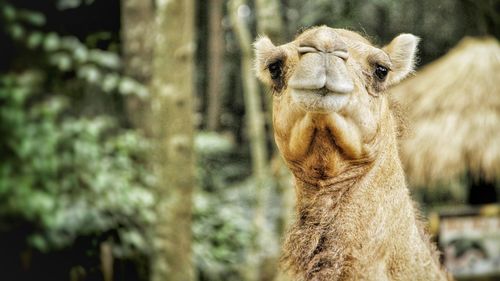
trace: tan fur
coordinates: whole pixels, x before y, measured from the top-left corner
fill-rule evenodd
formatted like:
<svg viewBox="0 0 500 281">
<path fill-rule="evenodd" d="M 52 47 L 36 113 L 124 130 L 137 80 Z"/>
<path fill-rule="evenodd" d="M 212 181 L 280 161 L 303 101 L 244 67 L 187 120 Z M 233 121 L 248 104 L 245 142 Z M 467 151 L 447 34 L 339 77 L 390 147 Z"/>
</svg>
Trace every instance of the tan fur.
<svg viewBox="0 0 500 281">
<path fill-rule="evenodd" d="M 439 265 L 437 252 L 422 228 L 409 194 L 398 154 L 396 136 L 399 130 L 388 99 L 384 94 L 384 89 L 389 85 L 397 82 L 412 71 L 418 38 L 408 34 L 400 36 L 383 49 L 376 48 L 360 35 L 347 30 L 333 29 L 322 26 L 302 32 L 293 42 L 276 47 L 265 37 L 259 38 L 255 44 L 257 57 L 256 64 L 257 75 L 261 80 L 275 90 L 273 109 L 273 122 L 276 142 L 282 155 L 295 177 L 297 198 L 297 220 L 290 230 L 284 244 L 282 260 L 285 267 L 299 280 L 446 280 L 446 274 Z M 342 94 L 327 92 L 326 88 L 301 90 L 301 85 L 322 71 L 333 74 L 328 78 L 333 90 L 346 79 L 355 84 L 353 90 Z M 377 80 L 373 75 L 376 64 L 382 64 L 392 70 L 384 81 Z M 282 73 L 279 79 L 272 79 L 269 73 L 269 64 L 278 60 L 282 62 Z M 344 58 L 344 47 L 347 47 L 348 58 Z M 291 79 L 295 79 L 293 88 L 288 85 Z M 334 66 L 340 68 L 339 72 L 328 68 Z"/>
</svg>

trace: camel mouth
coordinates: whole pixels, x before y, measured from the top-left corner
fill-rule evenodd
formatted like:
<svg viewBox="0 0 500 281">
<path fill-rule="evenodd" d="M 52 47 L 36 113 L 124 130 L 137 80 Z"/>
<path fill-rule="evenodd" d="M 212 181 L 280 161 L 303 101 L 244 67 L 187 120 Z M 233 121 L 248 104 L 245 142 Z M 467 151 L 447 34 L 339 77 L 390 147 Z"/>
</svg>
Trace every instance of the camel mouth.
<svg viewBox="0 0 500 281">
<path fill-rule="evenodd" d="M 346 106 L 350 99 L 351 94 L 335 92 L 324 87 L 319 89 L 291 89 L 291 94 L 294 101 L 297 104 L 306 111 L 310 112 L 325 113 L 334 112 L 338 112 Z"/>
</svg>

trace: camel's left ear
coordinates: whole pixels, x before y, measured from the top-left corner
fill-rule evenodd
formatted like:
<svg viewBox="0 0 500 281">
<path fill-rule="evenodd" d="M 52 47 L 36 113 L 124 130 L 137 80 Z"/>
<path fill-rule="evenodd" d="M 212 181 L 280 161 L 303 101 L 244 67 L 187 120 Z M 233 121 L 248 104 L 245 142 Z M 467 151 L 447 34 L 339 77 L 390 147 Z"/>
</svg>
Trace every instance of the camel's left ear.
<svg viewBox="0 0 500 281">
<path fill-rule="evenodd" d="M 401 34 L 396 37 L 386 46 L 382 49 L 390 56 L 392 66 L 387 80 L 389 84 L 393 84 L 397 83 L 403 79 L 414 70 L 415 62 L 416 62 L 417 46 L 420 40 L 419 38 L 411 34 Z"/>
</svg>

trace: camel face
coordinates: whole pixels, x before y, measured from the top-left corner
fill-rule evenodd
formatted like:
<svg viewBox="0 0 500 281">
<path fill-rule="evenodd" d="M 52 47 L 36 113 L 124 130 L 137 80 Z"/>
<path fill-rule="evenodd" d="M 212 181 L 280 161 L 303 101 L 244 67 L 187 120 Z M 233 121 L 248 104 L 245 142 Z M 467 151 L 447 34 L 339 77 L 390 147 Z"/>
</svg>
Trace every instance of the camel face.
<svg viewBox="0 0 500 281">
<path fill-rule="evenodd" d="M 255 44 L 257 55 L 257 74 L 262 81 L 272 87 L 274 92 L 279 95 L 289 93 L 296 104 L 309 112 L 326 113 L 334 111 L 339 112 L 347 105 L 354 95 L 368 95 L 376 96 L 388 86 L 404 78 L 413 69 L 414 55 L 418 39 L 414 35 L 404 34 L 399 36 L 388 46 L 382 49 L 372 46 L 369 41 L 356 33 L 347 30 L 330 28 L 325 26 L 308 29 L 290 43 L 277 47 L 266 37 L 259 38 Z"/>
<path fill-rule="evenodd" d="M 385 112 L 383 91 L 389 86 L 398 82 L 413 70 L 413 66 L 418 38 L 410 34 L 399 35 L 388 45 L 381 49 L 373 46 L 369 41 L 358 34 L 351 31 L 320 26 L 305 31 L 292 42 L 277 47 L 266 37 L 260 37 L 255 43 L 257 77 L 271 88 L 274 94 L 273 119 L 276 141 L 285 159 L 297 166 L 297 170 L 320 171 L 323 176 L 332 170 L 331 164 L 337 159 L 330 159 L 334 153 L 340 151 L 344 158 L 358 159 L 366 155 L 366 145 L 373 141 L 378 130 L 381 117 Z M 318 163 L 325 163 L 320 168 Z"/>
</svg>

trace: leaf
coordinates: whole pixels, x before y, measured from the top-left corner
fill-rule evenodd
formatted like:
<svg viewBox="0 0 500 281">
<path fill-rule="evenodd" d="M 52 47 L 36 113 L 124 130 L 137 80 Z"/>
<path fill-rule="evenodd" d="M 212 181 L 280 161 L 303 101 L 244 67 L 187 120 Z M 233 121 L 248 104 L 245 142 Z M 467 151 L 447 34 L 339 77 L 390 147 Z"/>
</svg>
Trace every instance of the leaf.
<svg viewBox="0 0 500 281">
<path fill-rule="evenodd" d="M 54 51 L 60 47 L 60 40 L 59 36 L 55 33 L 49 33 L 44 39 L 43 46 L 46 51 Z"/>
<path fill-rule="evenodd" d="M 36 12 L 28 10 L 23 10 L 20 15 L 21 17 L 31 24 L 38 27 L 43 26 L 46 22 L 45 15 L 39 12 Z"/>
<path fill-rule="evenodd" d="M 24 37 L 25 33 L 25 29 L 19 24 L 13 24 L 8 27 L 8 28 L 11 35 L 14 39 L 18 39 L 18 40 Z"/>
<path fill-rule="evenodd" d="M 59 68 L 59 70 L 63 71 L 63 72 L 71 70 L 72 66 L 72 61 L 69 55 L 61 52 L 62 53 L 57 53 L 51 56 L 50 58 L 50 62 L 55 65 Z"/>
<path fill-rule="evenodd" d="M 96 83 L 100 80 L 102 75 L 97 67 L 96 67 L 92 65 L 86 65 L 80 68 L 79 68 L 77 73 L 78 77 L 82 78 L 88 82 L 91 83 Z"/>
<path fill-rule="evenodd" d="M 27 40 L 27 44 L 28 48 L 33 49 L 38 48 L 42 43 L 44 38 L 42 33 L 37 31 L 29 34 Z"/>
<path fill-rule="evenodd" d="M 100 50 L 94 49 L 89 51 L 89 60 L 90 60 L 103 67 L 105 67 L 116 70 L 120 68 L 121 66 L 121 62 L 120 57 L 116 54 L 109 52 L 105 52 Z"/>
<path fill-rule="evenodd" d="M 4 18 L 10 21 L 14 20 L 16 17 L 17 13 L 13 6 L 7 4 L 3 4 L 5 5 L 2 5 L 2 11 Z"/>
<path fill-rule="evenodd" d="M 121 94 L 128 95 L 134 93 L 135 88 L 136 90 L 136 85 L 137 83 L 133 79 L 126 77 L 125 77 L 121 79 L 119 86 L 119 91 Z"/>
<path fill-rule="evenodd" d="M 47 252 L 48 250 L 48 245 L 46 240 L 39 234 L 36 234 L 29 237 L 28 242 L 35 248 L 41 251 L 42 252 Z"/>
<path fill-rule="evenodd" d="M 106 74 L 103 80 L 102 87 L 102 89 L 106 92 L 110 92 L 114 90 L 118 87 L 119 83 L 119 76 L 116 74 Z"/>
<path fill-rule="evenodd" d="M 79 44 L 79 46 L 75 46 L 75 47 L 73 50 L 73 56 L 78 63 L 84 63 L 88 61 L 88 57 L 89 57 L 88 51 L 83 45 Z"/>
</svg>

